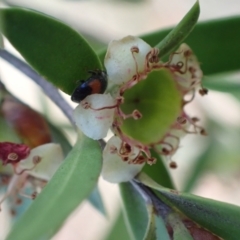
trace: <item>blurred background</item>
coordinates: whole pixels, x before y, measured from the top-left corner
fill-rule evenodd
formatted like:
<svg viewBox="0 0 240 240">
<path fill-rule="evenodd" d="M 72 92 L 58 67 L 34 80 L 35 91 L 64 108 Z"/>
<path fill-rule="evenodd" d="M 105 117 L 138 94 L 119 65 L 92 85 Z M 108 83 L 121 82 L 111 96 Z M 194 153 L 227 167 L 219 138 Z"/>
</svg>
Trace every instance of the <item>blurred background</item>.
<svg viewBox="0 0 240 240">
<path fill-rule="evenodd" d="M 203 97 L 197 96 L 193 103 L 186 110 L 189 115 L 199 117 L 201 125 L 205 126 L 209 136 L 188 135 L 183 139 L 180 150 L 172 158 L 177 162 L 178 168 L 174 170 L 169 170 L 178 189 L 188 191 L 201 196 L 240 205 L 240 84 L 236 92 L 219 92 L 210 90 L 208 95 Z M 122 38 L 127 35 L 139 35 L 176 25 L 196 1 L 192 0 L 173 0 L 169 1 L 159 0 L 77 0 L 9 0 L 1 4 L 2 6 L 11 5 L 26 7 L 48 14 L 64 22 L 82 34 L 90 43 L 96 51 L 107 45 L 110 40 Z M 96 210 L 86 201 L 70 216 L 63 227 L 53 239 L 58 240 L 68 239 L 73 240 L 98 240 L 105 239 L 118 214 L 121 204 L 117 185 L 108 183 L 100 178 L 99 185 L 108 216 L 104 216 Z M 47 116 L 48 120 L 61 128 L 73 145 L 76 137 L 68 121 L 58 108 L 48 99 L 37 85 L 5 61 L 0 58 L 0 78 L 11 93 L 35 109 Z M 202 0 L 200 2 L 201 12 L 199 21 L 227 17 L 240 14 L 240 0 Z M 229 81 L 240 83 L 240 73 L 234 72 L 225 76 L 221 75 L 219 79 L 225 78 Z M 8 222 L 3 214 L 0 214 L 2 228 L 8 227 Z M 5 41 L 5 47 L 20 58 L 22 57 Z M 62 94 L 73 107 L 77 105 L 72 103 L 68 95 Z M 0 239 L 4 239 L 4 233 L 0 232 Z"/>
</svg>

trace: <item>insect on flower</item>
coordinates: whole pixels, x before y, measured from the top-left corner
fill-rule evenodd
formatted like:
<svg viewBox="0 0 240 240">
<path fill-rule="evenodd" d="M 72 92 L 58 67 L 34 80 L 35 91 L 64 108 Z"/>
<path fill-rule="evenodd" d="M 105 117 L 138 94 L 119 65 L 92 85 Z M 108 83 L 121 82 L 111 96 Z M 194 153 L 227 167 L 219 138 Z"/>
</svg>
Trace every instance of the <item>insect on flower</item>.
<svg viewBox="0 0 240 240">
<path fill-rule="evenodd" d="M 102 94 L 93 94 L 93 91 L 83 97 L 74 111 L 74 118 L 77 126 L 87 137 L 97 140 L 106 137 L 109 130 L 115 135 L 108 140 L 103 152 L 103 162 L 102 175 L 105 180 L 113 183 L 117 183 L 131 180 L 143 168 L 144 164 L 153 165 L 156 161 L 150 150 L 154 150 L 158 154 L 164 156 L 170 163 L 170 167 L 175 168 L 177 167 L 176 163 L 172 161 L 172 157 L 180 147 L 180 139 L 186 135 L 192 133 L 199 133 L 206 136 L 204 129 L 196 123 L 195 118 L 190 117 L 185 111 L 184 107 L 193 100 L 196 91 L 198 88 L 201 95 L 205 95 L 208 91 L 202 87 L 201 80 L 203 75 L 197 59 L 190 47 L 183 43 L 175 52 L 171 54 L 168 61 L 164 63 L 160 59 L 159 50 L 152 47 L 141 39 L 133 36 L 127 36 L 120 40 L 115 40 L 110 43 L 105 58 L 104 63 L 108 77 L 108 84 L 106 93 Z M 185 98 L 187 95 L 191 96 L 190 100 Z"/>
<path fill-rule="evenodd" d="M 95 71 L 89 71 L 89 73 L 93 74 L 86 80 L 81 80 L 79 85 L 74 91 L 71 97 L 71 100 L 74 102 L 78 103 L 88 96 L 89 95 L 99 93 L 104 93 L 107 87 L 107 75 L 105 71 L 99 70 L 93 70 Z"/>
</svg>

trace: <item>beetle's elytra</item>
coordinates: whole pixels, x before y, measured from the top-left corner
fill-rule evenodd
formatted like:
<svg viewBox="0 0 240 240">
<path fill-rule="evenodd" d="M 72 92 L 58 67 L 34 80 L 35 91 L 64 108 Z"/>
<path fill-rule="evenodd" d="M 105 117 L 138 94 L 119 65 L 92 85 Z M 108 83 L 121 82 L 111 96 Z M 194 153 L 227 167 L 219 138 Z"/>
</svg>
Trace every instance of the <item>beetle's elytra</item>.
<svg viewBox="0 0 240 240">
<path fill-rule="evenodd" d="M 89 71 L 89 72 L 91 75 L 88 79 L 84 81 L 85 80 L 80 81 L 80 84 L 76 88 L 71 96 L 71 100 L 74 102 L 79 103 L 85 98 L 89 95 L 96 93 L 104 93 L 107 87 L 107 75 L 105 71 L 99 70 L 95 70 L 93 71 Z"/>
</svg>

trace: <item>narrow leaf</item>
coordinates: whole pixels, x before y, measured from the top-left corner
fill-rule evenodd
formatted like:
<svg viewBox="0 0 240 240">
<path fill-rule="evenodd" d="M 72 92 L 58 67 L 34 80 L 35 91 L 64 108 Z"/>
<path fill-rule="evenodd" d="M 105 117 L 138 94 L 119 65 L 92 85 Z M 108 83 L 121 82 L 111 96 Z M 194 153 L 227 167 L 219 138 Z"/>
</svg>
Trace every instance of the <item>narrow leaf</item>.
<svg viewBox="0 0 240 240">
<path fill-rule="evenodd" d="M 121 183 L 120 186 L 120 190 L 123 202 L 124 208 L 124 212 L 127 218 L 133 238 L 136 240 L 143 239 L 146 233 L 148 224 L 149 224 L 148 211 L 147 213 L 146 205 L 143 199 L 136 190 L 131 184 L 132 183 Z"/>
<path fill-rule="evenodd" d="M 180 45 L 183 41 L 190 33 L 193 29 L 197 22 L 200 13 L 200 9 L 199 2 L 197 1 L 190 10 L 179 23 L 174 29 L 173 28 L 169 34 L 161 41 L 154 47 L 158 48 L 160 51 L 160 56 L 163 57 L 171 52 Z"/>
<path fill-rule="evenodd" d="M 157 216 L 155 216 L 156 232 L 157 236 L 157 240 L 170 240 L 170 239 L 169 235 L 165 226 L 165 224 L 162 218 Z"/>
<path fill-rule="evenodd" d="M 34 11 L 26 10 L 19 8 L 10 8 L 0 10 L 0 17 L 2 20 L 2 32 L 32 67 L 36 70 L 49 81 L 66 93 L 71 94 L 76 86 L 78 80 L 84 80 L 89 76 L 88 71 L 102 68 L 100 61 L 93 50 L 83 38 L 75 31 L 66 25 L 52 18 Z"/>
<path fill-rule="evenodd" d="M 240 207 L 234 205 L 221 202 L 209 199 L 204 198 L 187 193 L 183 193 L 173 190 L 162 187 L 148 177 L 144 174 L 139 174 L 138 178 L 142 183 L 156 190 L 159 198 L 174 209 L 178 210 L 191 220 L 215 234 L 224 239 L 238 240 L 240 233 Z"/>
<path fill-rule="evenodd" d="M 42 239 L 50 239 L 58 230 L 71 213 L 91 192 L 96 184 L 99 175 L 101 170 L 101 151 L 98 142 L 92 140 L 85 137 L 80 138 L 76 144 L 56 173 L 51 180 L 32 204 L 24 215 L 19 220 L 13 228 L 7 238 L 7 240 L 19 239 L 19 235 L 23 240 Z"/>
</svg>

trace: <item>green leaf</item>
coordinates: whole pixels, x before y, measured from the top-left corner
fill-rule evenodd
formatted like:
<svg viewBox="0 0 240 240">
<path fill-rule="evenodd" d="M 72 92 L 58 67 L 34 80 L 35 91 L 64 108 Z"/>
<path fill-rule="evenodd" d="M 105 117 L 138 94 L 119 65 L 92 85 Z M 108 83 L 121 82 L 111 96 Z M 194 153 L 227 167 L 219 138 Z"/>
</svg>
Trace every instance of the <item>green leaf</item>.
<svg viewBox="0 0 240 240">
<path fill-rule="evenodd" d="M 175 187 L 169 172 L 168 171 L 164 163 L 163 164 L 163 160 L 159 154 L 158 154 L 153 150 L 151 150 L 151 156 L 157 159 L 157 160 L 156 164 L 153 165 L 145 164 L 144 169 L 143 167 L 142 172 L 146 173 L 149 176 L 156 182 L 161 185 L 165 187 L 175 189 Z"/>
<path fill-rule="evenodd" d="M 139 174 L 138 178 L 142 183 L 156 190 L 159 198 L 174 209 L 179 211 L 192 220 L 198 224 L 224 239 L 238 240 L 240 233 L 240 207 L 234 205 L 208 199 L 200 197 L 187 193 L 183 193 L 162 187 L 152 180 L 143 174 Z"/>
<path fill-rule="evenodd" d="M 63 150 L 65 156 L 69 153 L 72 148 L 71 144 L 69 142 L 64 134 L 55 126 L 49 122 L 48 122 L 50 129 L 53 142 L 61 144 L 61 146 Z M 88 200 L 92 205 L 94 207 L 98 210 L 104 215 L 106 215 L 107 214 L 105 209 L 101 195 L 97 186 L 91 193 L 88 198 Z"/>
<path fill-rule="evenodd" d="M 240 231 L 240 218 L 239 220 L 240 212 L 240 207 L 229 204 L 216 201 L 184 193 L 176 194 L 165 191 L 161 191 L 161 195 L 166 198 L 169 202 L 188 217 L 205 228 L 224 239 L 228 239 L 235 240 L 239 239 Z"/>
<path fill-rule="evenodd" d="M 90 195 L 88 199 L 88 200 L 92 205 L 93 206 L 98 210 L 105 216 L 107 215 L 107 214 L 102 198 L 100 193 L 98 187 L 95 187 L 95 188 Z"/>
<path fill-rule="evenodd" d="M 19 220 L 8 235 L 7 240 L 12 240 L 19 239 L 19 235 L 23 240 L 42 239 L 50 239 L 58 230 L 66 219 L 71 213 L 91 192 L 96 184 L 99 175 L 101 170 L 101 150 L 98 142 L 94 141 L 83 136 L 82 138 L 78 140 L 76 144 L 56 173 L 51 180 L 32 204 L 24 215 Z"/>
<path fill-rule="evenodd" d="M 240 27 L 239 29 L 240 21 L 240 16 L 235 16 L 237 17 L 232 17 L 202 22 L 197 24 L 194 29 L 188 37 L 184 41 L 192 48 L 200 63 L 204 74 L 206 75 L 235 70 L 239 70 L 240 54 L 239 56 L 240 48 Z M 162 30 L 141 36 L 140 37 L 152 46 L 156 45 L 168 35 L 172 28 L 168 29 Z"/>
<path fill-rule="evenodd" d="M 129 240 L 131 239 L 128 232 L 125 222 L 124 218 L 123 213 L 121 210 L 111 230 L 108 235 L 105 239 L 106 240 Z"/>
<path fill-rule="evenodd" d="M 174 29 L 173 28 L 169 34 L 161 41 L 154 47 L 158 48 L 160 51 L 160 56 L 162 57 L 171 52 L 180 45 L 183 41 L 190 33 L 193 29 L 197 22 L 200 13 L 200 9 L 199 2 L 197 1 L 190 10 L 179 23 Z"/>
<path fill-rule="evenodd" d="M 165 226 L 165 224 L 162 218 L 157 216 L 155 216 L 156 229 L 157 239 L 158 240 L 170 240 L 170 239 L 169 235 Z"/>
<path fill-rule="evenodd" d="M 77 85 L 77 81 L 86 79 L 89 76 L 88 71 L 102 68 L 100 61 L 93 50 L 83 38 L 75 31 L 66 25 L 48 16 L 32 11 L 19 8 L 10 8 L 0 10 L 0 16 L 3 22 L 2 27 L 2 32 L 32 67 L 36 70 L 49 81 L 66 93 L 71 94 Z"/>
<path fill-rule="evenodd" d="M 135 240 L 143 239 L 148 229 L 149 223 L 149 219 L 147 210 L 146 205 L 143 198 L 142 198 L 136 190 L 131 183 L 122 183 L 119 185 L 124 207 L 124 212 L 127 219 L 127 221 L 129 225 L 131 234 Z"/>
</svg>

